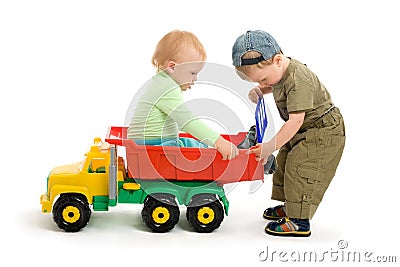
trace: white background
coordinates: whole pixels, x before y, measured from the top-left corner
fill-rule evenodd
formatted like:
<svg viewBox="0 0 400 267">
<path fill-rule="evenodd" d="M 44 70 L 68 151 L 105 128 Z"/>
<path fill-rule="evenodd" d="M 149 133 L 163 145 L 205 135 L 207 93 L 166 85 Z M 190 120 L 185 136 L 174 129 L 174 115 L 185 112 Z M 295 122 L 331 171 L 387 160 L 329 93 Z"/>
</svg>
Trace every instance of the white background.
<svg viewBox="0 0 400 267">
<path fill-rule="evenodd" d="M 373 252 L 373 256 L 400 256 L 395 248 L 399 238 L 399 194 L 397 109 L 399 101 L 398 68 L 400 43 L 397 28 L 400 23 L 396 1 L 173 1 L 0 1 L 0 86 L 2 197 L 0 265 L 41 264 L 59 266 L 149 265 L 182 266 L 230 266 L 267 266 L 273 260 L 259 261 L 259 254 L 267 248 L 277 253 L 287 251 L 285 266 L 293 262 L 288 253 L 314 251 L 322 257 L 324 251 L 338 251 L 338 240 L 347 240 L 349 252 Z M 218 230 L 210 234 L 199 234 L 191 231 L 182 211 L 182 221 L 168 234 L 152 234 L 141 222 L 139 205 L 119 205 L 107 213 L 94 213 L 88 226 L 80 233 L 70 234 L 58 230 L 50 215 L 40 213 L 39 197 L 45 191 L 47 174 L 55 166 L 80 160 L 87 147 L 95 136 L 104 137 L 108 126 L 123 124 L 126 110 L 135 92 L 154 72 L 150 60 L 156 44 L 162 36 L 173 29 L 187 30 L 195 33 L 207 49 L 209 61 L 231 66 L 231 48 L 237 36 L 249 29 L 260 29 L 270 32 L 279 42 L 285 54 L 306 63 L 319 77 L 344 115 L 347 135 L 346 148 L 335 178 L 312 222 L 312 236 L 307 239 L 270 237 L 263 232 L 266 221 L 260 217 L 264 208 L 277 204 L 270 200 L 271 176 L 267 177 L 262 187 L 253 194 L 249 194 L 249 183 L 238 184 L 228 195 L 231 204 L 230 212 Z M 276 124 L 281 123 L 271 97 L 267 96 Z M 324 264 L 334 264 L 326 254 Z M 275 253 L 274 263 L 282 261 Z"/>
</svg>

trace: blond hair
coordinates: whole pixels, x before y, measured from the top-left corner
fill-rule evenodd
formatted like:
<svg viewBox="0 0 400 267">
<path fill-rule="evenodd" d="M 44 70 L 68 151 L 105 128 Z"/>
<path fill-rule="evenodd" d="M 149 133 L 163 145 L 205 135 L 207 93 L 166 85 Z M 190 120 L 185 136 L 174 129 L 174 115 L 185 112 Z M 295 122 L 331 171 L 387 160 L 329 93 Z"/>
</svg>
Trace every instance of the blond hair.
<svg viewBox="0 0 400 267">
<path fill-rule="evenodd" d="M 259 62 L 258 63 L 253 65 L 235 66 L 235 68 L 239 76 L 243 79 L 247 79 L 246 76 L 253 68 L 263 68 L 264 66 L 271 65 L 276 55 L 280 54 L 282 55 L 283 54 L 282 51 L 279 51 L 279 52 L 270 58 L 266 60 Z M 242 56 L 242 60 L 243 59 L 257 58 L 261 56 L 261 53 L 260 53 L 256 51 L 248 51 Z M 244 74 L 245 76 L 242 75 Z"/>
<path fill-rule="evenodd" d="M 185 58 L 189 53 L 195 54 L 201 56 L 201 61 L 205 61 L 206 57 L 206 53 L 205 49 L 201 43 L 198 39 L 193 33 L 185 31 L 174 30 L 165 35 L 158 43 L 157 45 L 151 61 L 153 66 L 160 70 L 164 68 L 168 61 L 175 61 L 179 63 L 185 63 Z"/>
</svg>

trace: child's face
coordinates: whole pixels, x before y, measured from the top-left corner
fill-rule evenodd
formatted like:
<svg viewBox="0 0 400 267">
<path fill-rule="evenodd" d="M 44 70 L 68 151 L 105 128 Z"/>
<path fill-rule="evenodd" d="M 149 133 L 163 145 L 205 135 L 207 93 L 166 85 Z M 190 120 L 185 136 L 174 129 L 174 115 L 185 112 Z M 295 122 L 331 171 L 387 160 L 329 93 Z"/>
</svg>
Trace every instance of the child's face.
<svg viewBox="0 0 400 267">
<path fill-rule="evenodd" d="M 197 81 L 197 76 L 204 64 L 204 62 L 191 62 L 189 63 L 177 64 L 174 68 L 173 72 L 169 75 L 179 84 L 182 91 L 185 91 L 193 86 L 195 81 Z"/>
<path fill-rule="evenodd" d="M 203 68 L 204 64 L 202 56 L 201 56 L 196 53 L 186 55 L 185 59 L 180 62 L 170 61 L 166 70 L 171 77 L 179 84 L 182 91 L 185 91 L 193 86 L 195 81 L 197 80 L 197 76 L 201 69 Z"/>
<path fill-rule="evenodd" d="M 261 88 L 270 87 L 277 83 L 282 79 L 284 72 L 283 64 L 282 64 L 281 60 L 276 61 L 275 59 L 272 64 L 262 66 L 261 68 L 256 66 L 250 71 L 246 74 L 251 81 L 259 83 L 259 84 Z"/>
</svg>

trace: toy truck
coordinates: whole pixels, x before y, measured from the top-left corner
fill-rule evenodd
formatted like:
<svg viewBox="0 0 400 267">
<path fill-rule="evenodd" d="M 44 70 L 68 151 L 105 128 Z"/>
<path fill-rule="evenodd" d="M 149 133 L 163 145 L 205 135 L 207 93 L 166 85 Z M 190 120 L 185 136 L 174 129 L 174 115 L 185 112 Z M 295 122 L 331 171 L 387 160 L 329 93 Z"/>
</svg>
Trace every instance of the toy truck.
<svg viewBox="0 0 400 267">
<path fill-rule="evenodd" d="M 180 210 L 179 205 L 187 207 L 186 217 L 190 224 L 196 232 L 211 232 L 219 227 L 229 209 L 229 202 L 223 189 L 224 184 L 246 181 L 263 180 L 265 171 L 263 165 L 254 159 L 254 154 L 248 155 L 245 149 L 240 149 L 239 155 L 231 160 L 223 160 L 215 148 L 188 148 L 138 145 L 132 140 L 127 139 L 127 127 L 109 127 L 104 143 L 100 138 L 95 138 L 93 143 L 81 162 L 54 168 L 47 177 L 47 189 L 40 199 L 43 214 L 52 212 L 54 221 L 59 227 L 67 232 L 77 232 L 88 224 L 92 211 L 106 211 L 120 203 L 130 203 L 143 204 L 141 215 L 144 222 L 153 232 L 166 232 L 172 229 L 179 220 Z M 223 137 L 237 145 L 245 138 L 247 133 L 243 132 L 234 135 L 223 135 Z M 118 155 L 118 147 L 125 147 L 125 155 Z M 192 137 L 187 134 L 181 134 L 180 137 Z"/>
</svg>

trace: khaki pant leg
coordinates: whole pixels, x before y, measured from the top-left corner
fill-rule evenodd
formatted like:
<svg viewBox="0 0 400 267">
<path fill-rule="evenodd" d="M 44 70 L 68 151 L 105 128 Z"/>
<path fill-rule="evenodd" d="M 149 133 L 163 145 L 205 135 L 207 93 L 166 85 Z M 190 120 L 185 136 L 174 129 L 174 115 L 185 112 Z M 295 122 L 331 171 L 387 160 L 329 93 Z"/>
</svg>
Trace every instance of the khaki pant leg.
<svg viewBox="0 0 400 267">
<path fill-rule="evenodd" d="M 276 158 L 277 169 L 273 176 L 273 182 L 271 199 L 280 201 L 284 202 L 285 200 L 284 187 L 284 179 L 286 160 L 288 152 L 289 152 L 286 146 L 283 146 L 279 151 Z"/>
<path fill-rule="evenodd" d="M 325 119 L 324 125 L 329 125 L 322 128 L 313 128 L 308 130 L 293 147 L 287 156 L 284 183 L 286 203 L 286 212 L 289 217 L 305 219 L 312 219 L 335 173 L 342 155 L 345 143 L 344 128 L 343 120 L 340 115 L 332 114 L 328 114 Z"/>
</svg>

